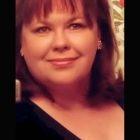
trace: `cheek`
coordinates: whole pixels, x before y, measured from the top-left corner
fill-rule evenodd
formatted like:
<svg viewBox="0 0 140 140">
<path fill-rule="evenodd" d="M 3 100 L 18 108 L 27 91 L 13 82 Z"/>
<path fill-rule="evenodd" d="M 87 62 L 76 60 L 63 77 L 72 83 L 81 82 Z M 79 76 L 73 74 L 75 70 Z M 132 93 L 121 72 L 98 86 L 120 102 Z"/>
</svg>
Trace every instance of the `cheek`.
<svg viewBox="0 0 140 140">
<path fill-rule="evenodd" d="M 73 45 L 76 51 L 77 49 L 77 53 L 78 52 L 82 55 L 91 55 L 89 54 L 94 55 L 96 53 L 97 49 L 98 40 L 98 36 L 97 32 L 94 32 L 89 30 L 84 33 L 77 35 L 76 35 L 72 37 L 71 36 L 72 47 Z"/>
<path fill-rule="evenodd" d="M 88 74 L 89 73 L 90 73 L 91 68 L 94 62 L 95 57 L 96 55 L 98 42 L 99 38 L 97 32 L 89 31 L 87 31 L 81 34 L 77 35 L 76 35 L 72 37 L 71 38 L 71 42 L 74 49 L 81 55 L 81 59 L 79 59 L 79 63 L 77 64 L 78 66 L 78 72 L 80 68 L 81 72 L 84 76 Z"/>
<path fill-rule="evenodd" d="M 47 54 L 49 50 L 51 45 L 50 46 L 51 42 L 48 40 L 50 40 L 49 38 L 47 39 L 44 37 L 36 37 L 32 35 L 28 35 L 24 36 L 24 35 L 22 36 L 21 45 L 23 49 L 25 58 L 27 56 L 29 57 L 42 58 Z"/>
</svg>

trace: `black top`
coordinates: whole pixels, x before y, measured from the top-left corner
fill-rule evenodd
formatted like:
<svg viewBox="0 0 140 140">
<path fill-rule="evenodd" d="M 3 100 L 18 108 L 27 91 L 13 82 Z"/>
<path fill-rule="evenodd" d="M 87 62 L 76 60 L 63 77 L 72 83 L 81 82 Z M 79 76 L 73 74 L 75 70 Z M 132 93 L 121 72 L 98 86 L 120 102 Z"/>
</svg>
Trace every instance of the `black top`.
<svg viewBox="0 0 140 140">
<path fill-rule="evenodd" d="M 80 140 L 80 139 L 68 130 L 55 120 L 48 114 L 32 102 L 28 100 L 27 101 L 20 103 L 16 104 L 16 140 L 23 140 L 21 139 L 28 140 L 32 140 L 35 138 L 38 140 Z M 124 110 L 123 100 L 124 99 L 117 101 Z"/>
</svg>

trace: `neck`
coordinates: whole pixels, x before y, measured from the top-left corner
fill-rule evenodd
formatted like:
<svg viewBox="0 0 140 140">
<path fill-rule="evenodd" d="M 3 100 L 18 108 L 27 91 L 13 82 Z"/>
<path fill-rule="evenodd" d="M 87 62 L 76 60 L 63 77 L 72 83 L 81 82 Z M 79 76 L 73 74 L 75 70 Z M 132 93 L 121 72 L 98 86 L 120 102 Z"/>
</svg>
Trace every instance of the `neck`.
<svg viewBox="0 0 140 140">
<path fill-rule="evenodd" d="M 50 93 L 54 100 L 54 102 L 52 102 L 46 98 L 41 94 L 35 94 L 33 98 L 31 99 L 34 100 L 35 98 L 36 102 L 38 100 L 43 100 L 43 102 L 48 102 L 52 104 L 55 108 L 63 110 L 75 110 L 80 109 L 87 108 L 88 104 L 86 96 L 88 91 L 89 86 L 89 82 L 80 82 L 82 83 L 78 83 L 63 85 L 53 85 L 48 87 L 47 89 L 49 93 Z"/>
<path fill-rule="evenodd" d="M 87 105 L 86 94 L 87 96 L 87 89 L 86 87 L 81 85 L 82 86 L 78 85 L 69 85 L 67 86 L 55 86 L 55 88 L 49 90 L 54 99 L 55 103 L 56 104 L 60 107 L 66 109 L 76 109 L 81 108 Z"/>
</svg>

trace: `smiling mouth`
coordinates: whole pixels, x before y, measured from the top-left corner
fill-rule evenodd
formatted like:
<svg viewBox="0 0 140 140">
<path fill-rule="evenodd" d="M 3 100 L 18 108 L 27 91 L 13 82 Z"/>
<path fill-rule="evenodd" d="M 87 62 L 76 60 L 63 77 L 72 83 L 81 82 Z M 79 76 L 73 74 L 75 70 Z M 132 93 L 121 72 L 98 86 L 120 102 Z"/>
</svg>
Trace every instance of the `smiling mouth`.
<svg viewBox="0 0 140 140">
<path fill-rule="evenodd" d="M 48 60 L 48 62 L 49 62 L 54 66 L 62 67 L 67 66 L 75 62 L 76 59 L 77 61 L 78 57 L 74 58 L 62 58 L 58 59 L 60 58 Z"/>
</svg>

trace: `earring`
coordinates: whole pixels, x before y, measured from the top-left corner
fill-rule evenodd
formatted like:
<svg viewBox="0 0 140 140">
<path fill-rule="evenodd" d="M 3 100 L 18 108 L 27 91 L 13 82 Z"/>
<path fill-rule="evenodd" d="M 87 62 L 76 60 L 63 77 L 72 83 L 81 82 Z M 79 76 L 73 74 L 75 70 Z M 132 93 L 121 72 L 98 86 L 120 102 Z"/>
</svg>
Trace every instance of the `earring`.
<svg viewBox="0 0 140 140">
<path fill-rule="evenodd" d="M 21 56 L 25 56 L 24 55 L 22 48 L 20 52 Z"/>
<path fill-rule="evenodd" d="M 98 42 L 98 48 L 97 46 L 98 50 L 101 50 L 103 47 L 102 41 L 100 39 Z"/>
</svg>

